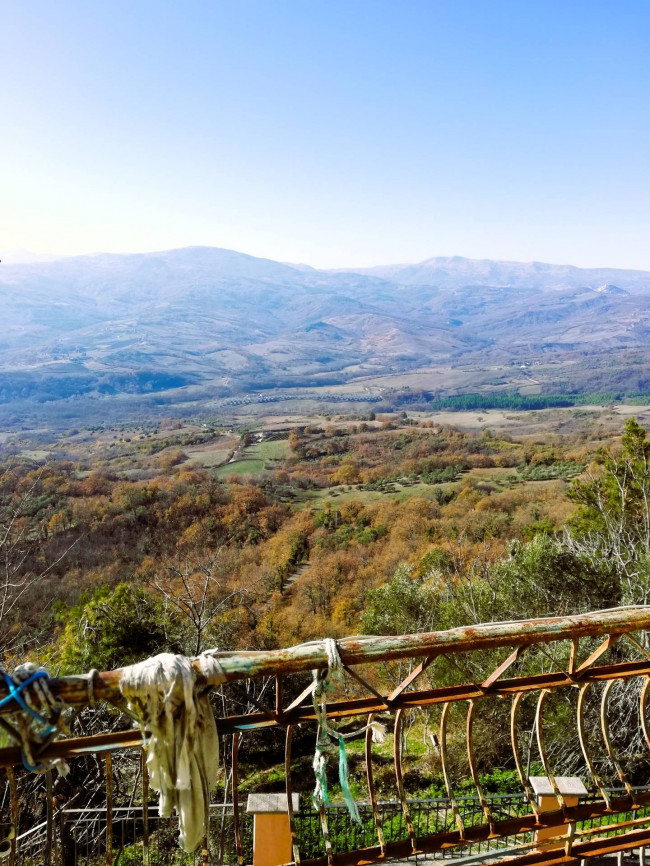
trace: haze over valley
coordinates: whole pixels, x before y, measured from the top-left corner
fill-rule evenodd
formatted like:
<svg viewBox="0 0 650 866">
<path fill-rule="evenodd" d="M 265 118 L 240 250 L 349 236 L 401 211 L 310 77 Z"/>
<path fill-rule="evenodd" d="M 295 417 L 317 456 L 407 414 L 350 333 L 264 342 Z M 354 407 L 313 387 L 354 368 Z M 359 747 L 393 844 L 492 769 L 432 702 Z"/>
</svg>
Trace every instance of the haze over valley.
<svg viewBox="0 0 650 866">
<path fill-rule="evenodd" d="M 0 402 L 13 411 L 36 405 L 43 414 L 67 401 L 67 414 L 83 411 L 84 401 L 111 401 L 149 394 L 153 404 L 236 399 L 261 393 L 278 396 L 322 389 L 332 396 L 344 385 L 347 396 L 377 398 L 419 385 L 435 396 L 462 393 L 490 384 L 497 389 L 527 388 L 528 392 L 611 390 L 632 394 L 648 389 L 648 372 L 643 355 L 650 325 L 650 272 L 452 258 L 433 258 L 418 264 L 335 271 L 281 263 L 218 248 L 192 247 L 142 255 L 96 255 L 0 266 L 0 289 L 5 327 L 0 343 Z M 414 371 L 437 371 L 433 379 L 408 379 Z"/>
</svg>

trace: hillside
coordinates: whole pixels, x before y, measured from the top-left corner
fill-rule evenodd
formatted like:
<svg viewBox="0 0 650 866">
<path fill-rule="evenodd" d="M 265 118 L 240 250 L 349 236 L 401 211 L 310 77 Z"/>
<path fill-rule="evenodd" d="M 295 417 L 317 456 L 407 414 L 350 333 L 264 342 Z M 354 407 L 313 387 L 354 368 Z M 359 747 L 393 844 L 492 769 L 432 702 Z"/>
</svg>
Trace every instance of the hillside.
<svg viewBox="0 0 650 866">
<path fill-rule="evenodd" d="M 357 632 L 367 607 L 367 592 L 385 584 L 402 564 L 422 576 L 443 561 L 461 572 L 470 562 L 485 569 L 506 555 L 510 545 L 561 529 L 576 508 L 567 495 L 572 482 L 621 426 L 621 416 L 604 432 L 605 414 L 583 427 L 578 413 L 574 413 L 571 433 L 555 433 L 571 419 L 557 417 L 537 436 L 514 437 L 508 433 L 467 433 L 421 417 L 382 416 L 355 423 L 311 418 L 310 423 L 289 429 L 268 427 L 244 432 L 171 420 L 157 426 L 84 427 L 52 438 L 15 437 L 0 447 L 0 511 L 20 515 L 11 531 L 15 536 L 15 585 L 25 590 L 16 600 L 16 610 L 0 614 L 0 649 L 37 633 L 53 643 L 47 652 L 67 652 L 59 640 L 67 622 L 78 623 L 64 612 L 125 582 L 133 593 L 142 587 L 156 599 L 160 586 L 176 585 L 179 554 L 197 581 L 201 563 L 211 562 L 209 572 L 224 612 L 217 619 L 221 631 L 210 638 L 226 647 L 288 644 L 326 634 Z M 94 657 L 93 663 L 110 666 L 123 660 L 124 653 L 146 654 L 143 647 L 121 634 L 114 659 Z M 460 604 L 453 616 L 467 616 Z"/>
<path fill-rule="evenodd" d="M 171 419 L 159 425 L 86 426 L 57 435 L 15 436 L 0 446 L 0 512 L 5 528 L 3 602 L 0 612 L 0 648 L 5 669 L 30 659 L 60 673 L 116 668 L 164 651 L 192 655 L 216 646 L 222 651 L 275 649 L 311 639 L 359 634 L 398 635 L 480 623 L 572 613 L 647 602 L 650 590 L 647 518 L 649 442 L 644 427 L 609 410 L 540 413 L 537 432 L 486 428 L 479 433 L 463 432 L 420 413 L 349 418 L 313 417 L 298 426 L 237 430 Z M 509 793 L 514 774 L 509 736 L 510 701 L 478 707 L 475 731 L 479 769 L 490 792 Z M 426 749 L 426 731 L 437 729 L 440 707 L 408 714 L 405 778 L 411 797 L 441 796 L 445 789 L 435 752 Z M 242 753 L 240 791 L 282 789 L 284 730 Z M 474 657 L 440 656 L 432 672 L 437 686 L 484 680 L 505 659 L 506 648 Z M 306 727 L 291 746 L 296 791 L 312 789 L 313 729 Z M 568 642 L 527 651 L 519 670 L 537 674 L 568 661 Z M 92 717 L 104 726 L 131 726 L 133 720 L 99 708 L 73 717 L 73 735 L 88 734 Z M 407 673 L 399 661 L 362 672 L 374 689 L 392 690 Z M 383 800 L 395 797 L 388 744 L 377 752 L 376 789 Z M 363 741 L 350 742 L 350 784 L 364 785 Z M 244 689 L 218 696 L 222 715 L 244 711 L 251 695 Z M 565 703 L 549 702 L 545 717 L 551 730 L 566 731 Z M 553 756 L 559 773 L 576 773 L 579 745 Z M 624 464 L 624 532 L 611 517 L 617 512 L 619 489 L 611 480 Z M 310 674 L 286 677 L 285 699 L 298 697 Z M 631 779 L 647 779 L 647 765 L 624 755 Z M 466 763 L 453 758 L 457 791 L 467 791 Z M 63 784 L 81 789 L 86 804 L 90 788 L 84 777 L 70 776 Z M 535 706 L 528 700 L 522 709 L 522 725 L 532 730 Z M 600 640 L 584 638 L 580 650 L 586 657 Z M 353 681 L 346 682 L 345 697 L 361 696 Z M 612 545 L 623 536 L 626 544 L 612 557 Z M 632 656 L 638 651 L 630 644 L 615 650 Z M 39 821 L 41 799 L 28 808 Z M 587 711 L 599 710 L 600 690 Z M 611 768 L 605 784 L 617 784 Z"/>
<path fill-rule="evenodd" d="M 0 266 L 0 289 L 5 325 L 0 343 L 0 404 L 50 406 L 61 401 L 128 399 L 130 395 L 157 395 L 152 402 L 177 403 L 228 397 L 271 389 L 317 389 L 357 382 L 360 395 L 373 377 L 453 364 L 484 370 L 489 364 L 578 363 L 581 370 L 592 367 L 609 369 L 599 386 L 621 387 L 611 353 L 626 367 L 631 363 L 619 353 L 645 349 L 650 321 L 650 273 L 607 269 L 585 270 L 567 266 L 437 258 L 415 265 L 373 268 L 362 272 L 324 271 L 262 259 L 227 250 L 200 247 L 136 255 L 102 255 Z M 551 372 L 544 376 L 543 390 L 552 390 L 562 378 Z M 646 379 L 644 362 L 628 392 L 633 394 Z M 437 390 L 444 392 L 455 387 L 450 378 L 439 375 Z M 69 417 L 86 412 L 83 401 L 68 408 Z"/>
</svg>

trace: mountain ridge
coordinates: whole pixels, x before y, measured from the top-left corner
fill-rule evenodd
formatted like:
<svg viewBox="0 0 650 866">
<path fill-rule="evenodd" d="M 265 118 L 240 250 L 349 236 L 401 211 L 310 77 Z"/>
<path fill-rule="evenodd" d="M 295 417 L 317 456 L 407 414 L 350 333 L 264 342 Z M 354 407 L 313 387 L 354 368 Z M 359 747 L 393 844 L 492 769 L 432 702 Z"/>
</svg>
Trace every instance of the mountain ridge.
<svg viewBox="0 0 650 866">
<path fill-rule="evenodd" d="M 635 269 L 599 268 L 582 268 L 572 265 L 561 265 L 536 261 L 522 262 L 505 260 L 477 259 L 454 256 L 450 257 L 432 257 L 421 262 L 398 265 L 387 265 L 357 269 L 359 273 L 380 276 L 387 279 L 408 284 L 421 284 L 443 280 L 446 286 L 451 279 L 456 283 L 461 279 L 486 284 L 513 287 L 525 279 L 532 288 L 555 283 L 557 288 L 595 287 L 604 284 L 629 283 L 631 287 L 650 290 L 650 272 Z"/>
<path fill-rule="evenodd" d="M 221 256 L 223 260 L 263 263 L 274 268 L 289 269 L 294 272 L 305 272 L 329 274 L 357 274 L 384 277 L 404 272 L 451 267 L 456 269 L 457 279 L 463 270 L 473 269 L 477 273 L 490 269 L 511 269 L 522 274 L 560 274 L 583 275 L 582 284 L 586 286 L 594 279 L 593 275 L 604 273 L 619 274 L 624 281 L 627 276 L 630 280 L 644 280 L 650 291 L 650 270 L 627 268 L 597 267 L 586 268 L 570 264 L 549 263 L 536 260 L 524 261 L 505 259 L 491 259 L 460 256 L 435 256 L 416 262 L 405 262 L 363 267 L 317 268 L 306 263 L 282 262 L 265 257 L 226 248 L 202 245 L 180 247 L 146 252 L 126 253 L 100 252 L 61 256 L 34 253 L 26 250 L 4 252 L 4 256 L 17 251 L 30 260 L 17 262 L 5 261 L 2 268 L 42 266 L 55 264 L 64 266 L 70 262 L 89 263 L 101 261 L 138 260 L 173 257 L 177 259 L 191 255 L 208 254 L 212 256 Z"/>
<path fill-rule="evenodd" d="M 91 395 L 107 400 L 133 388 L 135 393 L 164 394 L 172 402 L 184 399 L 183 389 L 228 396 L 262 389 L 316 387 L 322 382 L 343 384 L 428 367 L 470 362 L 478 368 L 505 362 L 595 358 L 612 351 L 644 350 L 650 330 L 650 272 L 618 269 L 582 269 L 572 266 L 436 257 L 417 264 L 360 269 L 321 270 L 213 247 L 188 247 L 160 252 L 79 256 L 26 264 L 0 265 L 0 292 L 6 325 L 0 337 L 0 403 L 37 402 L 43 404 Z"/>
</svg>

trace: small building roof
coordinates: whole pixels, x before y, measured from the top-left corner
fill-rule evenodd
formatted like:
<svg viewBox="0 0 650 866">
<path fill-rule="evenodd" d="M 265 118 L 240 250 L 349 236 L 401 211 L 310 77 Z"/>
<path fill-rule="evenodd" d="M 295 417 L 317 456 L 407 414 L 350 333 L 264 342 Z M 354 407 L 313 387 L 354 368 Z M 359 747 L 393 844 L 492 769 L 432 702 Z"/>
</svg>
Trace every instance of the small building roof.
<svg viewBox="0 0 650 866">
<path fill-rule="evenodd" d="M 288 799 L 286 793 L 256 793 L 258 794 L 248 794 L 247 807 L 247 813 L 287 813 L 288 809 Z M 292 793 L 292 802 L 293 810 L 297 811 L 299 807 L 299 793 Z"/>
<path fill-rule="evenodd" d="M 588 792 L 585 786 L 579 777 L 573 776 L 556 776 L 555 781 L 558 789 L 563 796 L 585 796 Z M 540 777 L 530 777 L 530 782 L 533 789 L 534 793 L 540 796 L 545 795 L 554 795 L 555 793 L 548 777 L 544 776 Z"/>
</svg>

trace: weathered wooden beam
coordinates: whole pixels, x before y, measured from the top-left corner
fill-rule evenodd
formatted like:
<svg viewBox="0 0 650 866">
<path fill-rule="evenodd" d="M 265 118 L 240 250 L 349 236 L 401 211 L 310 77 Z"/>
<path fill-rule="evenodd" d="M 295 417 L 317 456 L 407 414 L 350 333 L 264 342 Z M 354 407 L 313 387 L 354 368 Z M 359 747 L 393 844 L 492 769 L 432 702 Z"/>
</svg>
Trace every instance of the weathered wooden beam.
<svg viewBox="0 0 650 866">
<path fill-rule="evenodd" d="M 85 754 L 128 748 L 140 748 L 144 742 L 140 730 L 130 729 L 132 730 L 121 731 L 57 740 L 49 744 L 39 755 L 39 759 L 46 760 L 79 756 Z M 0 767 L 9 768 L 22 765 L 22 755 L 19 746 L 13 746 L 0 749 Z"/>
<path fill-rule="evenodd" d="M 479 684 L 470 683 L 402 693 L 390 704 L 390 710 L 404 709 L 499 696 L 509 697 L 518 693 L 560 688 L 572 685 L 571 677 L 566 673 L 560 671 L 497 681 L 498 685 L 487 691 Z M 139 729 L 119 731 L 59 740 L 50 743 L 39 755 L 39 759 L 48 760 L 110 750 L 141 747 L 143 741 Z M 313 704 L 294 703 L 277 718 L 258 712 L 235 716 L 218 717 L 217 722 L 219 733 L 223 735 L 259 728 L 283 726 L 316 721 Z M 585 683 L 629 679 L 635 677 L 650 677 L 650 660 L 643 659 L 635 662 L 625 662 L 590 669 L 584 679 Z M 387 709 L 385 700 L 369 697 L 327 703 L 328 718 L 342 720 L 362 714 L 382 712 Z M 20 747 L 13 746 L 0 749 L 0 768 L 18 766 L 22 763 Z M 304 700 L 308 690 L 299 697 Z"/>
<path fill-rule="evenodd" d="M 637 606 L 577 615 L 469 626 L 433 633 L 381 637 L 367 636 L 343 638 L 336 643 L 342 660 L 346 666 L 367 663 L 450 654 L 503 647 L 523 647 L 535 644 L 582 637 L 616 635 L 650 629 L 650 607 Z M 284 649 L 265 651 L 246 651 L 214 654 L 220 663 L 226 683 L 252 677 L 292 673 L 326 668 L 329 662 L 324 641 L 313 641 Z M 54 695 L 69 705 L 82 706 L 91 703 L 87 678 L 80 676 L 51 678 L 49 685 Z M 94 697 L 112 702 L 122 701 L 119 689 L 121 669 L 96 674 L 93 684 Z M 0 699 L 8 695 L 6 685 L 0 682 Z M 12 705 L 5 705 L 0 712 L 11 713 Z M 218 682 L 205 681 L 205 686 L 214 685 Z"/>
</svg>

